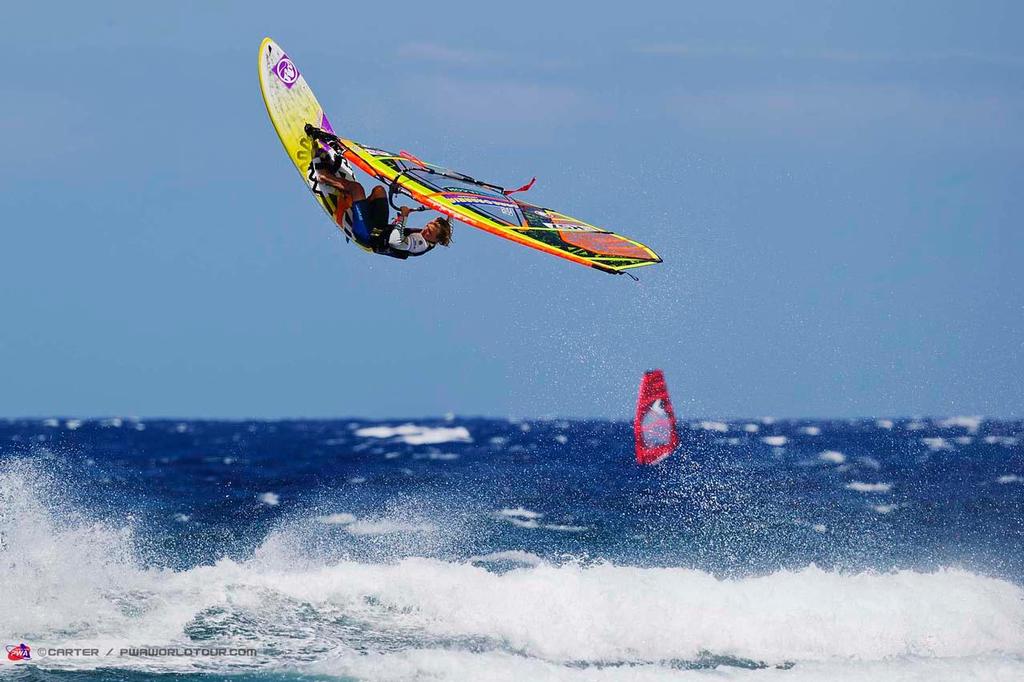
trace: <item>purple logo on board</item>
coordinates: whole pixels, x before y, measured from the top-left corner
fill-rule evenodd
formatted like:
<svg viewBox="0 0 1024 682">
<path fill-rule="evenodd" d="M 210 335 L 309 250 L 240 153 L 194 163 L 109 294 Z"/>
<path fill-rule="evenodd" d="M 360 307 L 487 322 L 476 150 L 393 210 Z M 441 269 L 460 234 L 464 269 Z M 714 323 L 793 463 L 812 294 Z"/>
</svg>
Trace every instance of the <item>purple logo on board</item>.
<svg viewBox="0 0 1024 682">
<path fill-rule="evenodd" d="M 300 74 L 297 68 L 291 60 L 285 54 L 274 67 L 273 71 L 285 86 L 286 88 L 290 89 L 298 79 Z"/>
</svg>

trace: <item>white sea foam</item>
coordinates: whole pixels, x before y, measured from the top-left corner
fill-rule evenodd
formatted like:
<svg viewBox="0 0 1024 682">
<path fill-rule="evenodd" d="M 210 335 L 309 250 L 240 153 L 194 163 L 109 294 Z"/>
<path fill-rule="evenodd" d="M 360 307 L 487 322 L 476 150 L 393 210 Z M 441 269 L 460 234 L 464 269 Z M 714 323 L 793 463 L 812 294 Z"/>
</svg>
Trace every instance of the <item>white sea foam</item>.
<svg viewBox="0 0 1024 682">
<path fill-rule="evenodd" d="M 943 428 L 963 428 L 973 433 L 977 431 L 984 420 L 982 416 L 955 416 L 938 421 L 938 425 Z"/>
<path fill-rule="evenodd" d="M 388 566 L 345 563 L 310 575 L 279 577 L 273 587 L 298 600 L 358 607 L 363 595 L 372 594 L 377 607 L 402 616 L 402 625 L 444 638 L 485 637 L 504 643 L 514 651 L 551 662 L 694 660 L 703 650 L 780 663 L 787 660 L 820 661 L 839 659 L 878 661 L 900 656 L 949 657 L 1024 653 L 1024 590 L 1007 582 L 949 569 L 930 574 L 911 573 L 845 575 L 809 568 L 741 580 L 720 580 L 699 571 L 672 568 L 650 569 L 602 565 L 588 567 L 544 565 L 497 574 L 472 565 L 411 558 Z"/>
<path fill-rule="evenodd" d="M 781 447 L 786 445 L 789 439 L 785 436 L 777 435 L 775 436 L 770 436 L 762 437 L 762 441 L 768 445 L 775 447 Z"/>
<path fill-rule="evenodd" d="M 898 509 L 898 505 L 892 504 L 878 504 L 876 505 L 872 505 L 871 507 L 876 513 L 883 514 L 888 514 Z"/>
<path fill-rule="evenodd" d="M 515 508 L 504 508 L 495 513 L 503 517 L 527 519 L 536 519 L 540 518 L 544 515 L 541 513 L 526 509 L 522 507 L 517 507 Z"/>
<path fill-rule="evenodd" d="M 65 428 L 68 430 L 76 430 L 81 427 L 84 421 L 77 419 L 68 419 L 65 423 Z"/>
<path fill-rule="evenodd" d="M 1018 442 L 1018 438 L 1007 436 L 986 436 L 983 441 L 987 444 L 998 444 L 1007 447 L 1014 447 Z"/>
<path fill-rule="evenodd" d="M 858 462 L 865 466 L 875 470 L 881 470 L 881 463 L 876 459 L 867 456 L 863 456 L 858 458 Z"/>
<path fill-rule="evenodd" d="M 995 481 L 1000 484 L 1024 483 L 1024 477 L 1014 474 L 1012 474 L 999 476 Z"/>
<path fill-rule="evenodd" d="M 806 435 L 813 436 L 817 436 L 821 434 L 821 429 L 816 426 L 806 426 L 800 428 L 800 432 Z"/>
<path fill-rule="evenodd" d="M 330 525 L 345 525 L 353 523 L 357 520 L 356 516 L 350 513 L 340 512 L 318 517 L 318 520 L 322 523 Z"/>
<path fill-rule="evenodd" d="M 455 453 L 437 452 L 431 452 L 426 454 L 426 457 L 431 460 L 438 461 L 453 461 L 459 459 L 459 455 Z"/>
<path fill-rule="evenodd" d="M 399 426 L 384 426 L 366 427 L 355 430 L 355 435 L 363 438 L 396 439 L 411 445 L 417 445 L 436 444 L 448 442 L 473 442 L 469 430 L 462 426 L 452 427 L 431 427 L 412 424 L 404 424 Z"/>
<path fill-rule="evenodd" d="M 894 427 L 894 423 L 892 420 L 884 419 L 878 419 L 875 423 L 878 428 L 883 429 L 891 429 Z"/>
<path fill-rule="evenodd" d="M 883 682 L 1020 682 L 1024 677 L 1024 661 L 1003 655 L 981 656 L 968 659 L 933 659 L 914 656 L 895 657 L 881 661 L 862 661 L 857 659 L 803 662 L 791 668 L 746 669 L 727 665 L 700 667 L 691 670 L 675 668 L 666 663 L 639 662 L 620 665 L 563 665 L 559 663 L 501 651 L 473 652 L 467 650 L 440 648 L 420 648 L 405 651 L 382 653 L 341 650 L 332 656 L 309 667 L 308 673 L 382 682 L 402 682 L 410 680 L 428 680 L 432 682 L 462 682 L 466 680 L 486 680 L 490 682 L 521 682 L 525 680 L 542 680 L 546 682 L 698 682 L 862 682 L 869 680 Z"/>
<path fill-rule="evenodd" d="M 553 439 L 560 444 L 566 444 L 568 441 L 568 437 L 563 434 L 556 434 Z"/>
<path fill-rule="evenodd" d="M 467 561 L 470 563 L 513 563 L 528 566 L 538 566 L 546 562 L 536 554 L 522 550 L 508 550 L 506 551 L 496 552 L 483 555 L 470 557 Z"/>
<path fill-rule="evenodd" d="M 933 451 L 952 450 L 954 449 L 952 445 L 947 442 L 943 437 L 927 437 L 925 438 L 921 438 L 921 442 L 929 447 L 929 449 Z"/>
<path fill-rule="evenodd" d="M 846 488 L 855 491 L 865 493 L 886 493 L 890 491 L 892 487 L 892 483 L 886 483 L 882 482 L 876 483 L 869 483 L 857 481 L 854 481 L 846 485 Z"/>
<path fill-rule="evenodd" d="M 573 525 L 569 524 L 544 524 L 543 529 L 559 532 L 566 532 L 570 533 L 581 532 L 588 530 L 586 526 Z"/>
<path fill-rule="evenodd" d="M 131 529 L 118 520 L 108 524 L 68 513 L 68 506 L 39 482 L 45 474 L 20 466 L 0 476 L 0 566 L 0 594 L 18 596 L 17 608 L 5 609 L 0 626 L 0 641 L 31 640 L 33 647 L 195 646 L 197 632 L 211 645 L 245 644 L 261 651 L 255 659 L 134 658 L 130 657 L 38 659 L 39 670 L 110 667 L 151 673 L 192 672 L 221 675 L 284 670 L 384 680 L 656 680 L 669 679 L 748 680 L 1017 680 L 1024 675 L 1024 589 L 1009 582 L 959 570 L 850 574 L 810 567 L 727 581 L 697 570 L 569 563 L 555 566 L 517 549 L 458 562 L 413 557 L 379 564 L 350 561 L 322 563 L 273 551 L 274 535 L 247 562 L 229 559 L 181 571 L 148 567 L 137 559 Z M 794 667 L 751 670 L 730 666 L 693 670 L 675 665 L 710 655 Z M 497 573 L 478 563 L 521 562 L 525 567 Z M 358 651 L 347 648 L 353 637 L 359 640 Z"/>
<path fill-rule="evenodd" d="M 843 453 L 836 451 L 828 450 L 819 454 L 819 459 L 823 460 L 823 461 L 835 464 L 842 464 L 846 461 L 846 457 Z"/>
<path fill-rule="evenodd" d="M 352 535 L 381 535 L 415 533 L 425 533 L 436 532 L 438 529 L 436 525 L 429 523 L 417 523 L 382 519 L 380 520 L 356 520 L 345 526 L 345 530 Z"/>
<path fill-rule="evenodd" d="M 756 433 L 759 431 L 760 427 L 758 424 L 752 423 L 748 423 L 743 426 L 745 432 L 750 433 Z"/>
<path fill-rule="evenodd" d="M 263 492 L 258 497 L 259 501 L 264 504 L 270 506 L 277 506 L 280 502 L 280 497 L 277 493 L 271 492 Z"/>
<path fill-rule="evenodd" d="M 528 529 L 535 529 L 540 528 L 540 524 L 537 520 L 531 519 L 507 518 L 506 521 L 515 526 Z"/>
<path fill-rule="evenodd" d="M 697 428 L 708 431 L 723 432 L 728 432 L 729 428 L 728 424 L 723 422 L 709 421 L 700 421 Z"/>
</svg>

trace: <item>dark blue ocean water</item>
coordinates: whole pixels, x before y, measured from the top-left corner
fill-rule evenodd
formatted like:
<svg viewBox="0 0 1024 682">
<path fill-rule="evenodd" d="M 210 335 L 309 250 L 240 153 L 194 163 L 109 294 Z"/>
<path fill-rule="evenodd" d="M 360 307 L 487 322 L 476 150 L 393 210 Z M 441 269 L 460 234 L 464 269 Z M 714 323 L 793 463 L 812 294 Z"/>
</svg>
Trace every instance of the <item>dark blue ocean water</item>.
<svg viewBox="0 0 1024 682">
<path fill-rule="evenodd" d="M 683 424 L 679 453 L 650 468 L 635 465 L 628 422 L 519 421 L 457 418 L 435 420 L 307 421 L 48 420 L 0 422 L 0 594 L 19 596 L 0 605 L 0 635 L 5 645 L 25 642 L 40 652 L 31 662 L 7 663 L 0 673 L 26 679 L 184 674 L 382 679 L 685 679 L 703 677 L 898 679 L 1020 679 L 1024 666 L 1024 423 L 963 418 L 846 421 L 748 420 Z M 246 655 L 117 654 L 126 647 L 248 647 Z M 96 645 L 104 655 L 45 653 Z"/>
</svg>

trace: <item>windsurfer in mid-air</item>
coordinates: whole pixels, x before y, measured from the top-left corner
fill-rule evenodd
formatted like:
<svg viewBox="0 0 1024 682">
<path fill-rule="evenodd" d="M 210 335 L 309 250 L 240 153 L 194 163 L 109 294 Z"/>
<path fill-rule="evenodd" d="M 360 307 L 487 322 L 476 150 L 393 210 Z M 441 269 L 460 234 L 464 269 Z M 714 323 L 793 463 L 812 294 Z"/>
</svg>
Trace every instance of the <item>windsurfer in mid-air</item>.
<svg viewBox="0 0 1024 682">
<path fill-rule="evenodd" d="M 313 164 L 316 182 L 332 187 L 339 194 L 338 210 L 335 214 L 335 220 L 348 237 L 376 253 L 402 259 L 427 253 L 437 245 L 449 246 L 452 240 L 452 225 L 446 217 L 440 216 L 430 221 L 421 228 L 406 228 L 406 221 L 412 209 L 401 206 L 394 221 L 389 222 L 389 200 L 385 188 L 379 185 L 374 187 L 368 196 L 363 185 L 356 181 L 350 167 L 334 150 L 327 149 L 319 153 Z"/>
</svg>

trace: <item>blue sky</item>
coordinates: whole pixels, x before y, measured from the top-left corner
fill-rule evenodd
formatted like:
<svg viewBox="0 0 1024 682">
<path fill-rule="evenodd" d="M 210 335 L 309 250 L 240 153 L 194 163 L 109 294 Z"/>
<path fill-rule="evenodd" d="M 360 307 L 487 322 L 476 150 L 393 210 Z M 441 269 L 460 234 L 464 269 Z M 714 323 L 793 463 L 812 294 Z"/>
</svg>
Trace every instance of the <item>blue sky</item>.
<svg viewBox="0 0 1024 682">
<path fill-rule="evenodd" d="M 100 3 L 45 9 L 22 2 L 5 7 L 6 76 L 0 87 L 0 416 L 103 415 L 242 417 L 481 415 L 629 417 L 642 370 L 663 367 L 681 413 L 690 416 L 850 416 L 951 414 L 1024 417 L 1024 231 L 1021 226 L 1024 137 L 1024 7 L 1016 3 L 889 2 L 633 3 L 613 10 L 582 3 L 458 3 L 319 8 L 312 17 L 282 3 Z M 340 133 L 370 144 L 400 149 L 508 185 L 539 178 L 527 198 L 636 237 L 659 251 L 666 263 L 640 271 L 641 283 L 588 270 L 461 226 L 451 249 L 406 263 L 364 255 L 346 243 L 301 188 L 266 117 L 257 84 L 256 51 L 264 34 L 274 37 L 296 60 Z"/>
</svg>

